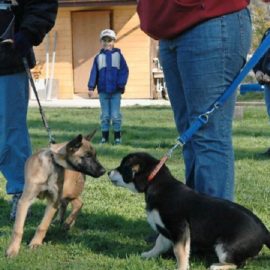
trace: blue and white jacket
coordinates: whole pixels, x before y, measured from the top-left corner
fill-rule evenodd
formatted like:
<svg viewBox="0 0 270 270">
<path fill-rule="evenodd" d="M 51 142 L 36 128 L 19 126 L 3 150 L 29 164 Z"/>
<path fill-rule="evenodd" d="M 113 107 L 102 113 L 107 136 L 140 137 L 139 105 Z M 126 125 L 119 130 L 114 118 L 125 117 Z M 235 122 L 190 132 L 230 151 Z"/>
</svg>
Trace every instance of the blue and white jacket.
<svg viewBox="0 0 270 270">
<path fill-rule="evenodd" d="M 129 74 L 129 70 L 126 62 L 119 48 L 114 48 L 111 50 L 107 50 L 101 49 L 100 53 L 95 57 L 89 79 L 88 86 L 88 90 L 93 90 L 97 87 L 99 93 L 103 92 L 104 93 L 114 93 L 119 92 L 124 93 L 125 87 Z"/>
</svg>

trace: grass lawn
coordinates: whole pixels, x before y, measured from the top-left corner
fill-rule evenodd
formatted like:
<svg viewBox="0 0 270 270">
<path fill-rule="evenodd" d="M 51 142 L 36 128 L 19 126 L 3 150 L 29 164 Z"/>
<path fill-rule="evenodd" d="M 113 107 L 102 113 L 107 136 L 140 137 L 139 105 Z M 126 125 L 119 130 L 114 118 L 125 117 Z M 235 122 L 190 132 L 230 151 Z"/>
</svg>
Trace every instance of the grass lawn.
<svg viewBox="0 0 270 270">
<path fill-rule="evenodd" d="M 151 248 L 143 239 L 152 232 L 146 221 L 144 198 L 142 194 L 134 194 L 124 189 L 114 187 L 105 175 L 98 179 L 87 178 L 86 187 L 83 193 L 84 206 L 75 225 L 68 233 L 63 232 L 56 224 L 50 227 L 43 246 L 33 251 L 28 249 L 27 244 L 31 240 L 44 212 L 44 202 L 37 200 L 32 207 L 32 216 L 27 220 L 21 248 L 19 255 L 13 259 L 5 259 L 4 253 L 10 239 L 12 228 L 12 224 L 8 221 L 10 207 L 8 203 L 10 197 L 5 194 L 5 180 L 0 175 L 0 269 L 7 270 L 78 270 L 167 270 L 176 268 L 176 261 L 171 258 L 161 258 L 146 260 L 140 259 L 140 253 Z M 270 146 L 270 129 L 264 106 L 259 108 L 245 108 L 244 119 L 234 121 L 234 134 L 236 181 L 236 201 L 254 211 L 270 229 L 270 179 L 269 174 L 270 160 L 259 155 Z M 174 143 L 177 136 L 173 121 L 172 113 L 170 107 L 133 107 L 123 109 L 123 144 L 118 146 L 108 145 L 99 145 L 100 133 L 99 131 L 93 141 L 97 149 L 99 160 L 108 170 L 117 166 L 123 156 L 130 152 L 137 151 L 146 151 L 158 158 L 162 157 Z M 85 134 L 99 126 L 99 109 L 52 109 L 46 108 L 46 114 L 53 134 L 58 143 L 70 139 L 80 133 Z M 47 145 L 48 141 L 47 134 L 42 125 L 38 109 L 32 107 L 29 111 L 29 125 L 34 151 Z M 178 148 L 167 162 L 167 166 L 178 179 L 184 179 L 184 165 Z M 270 251 L 264 247 L 259 257 L 250 261 L 245 269 L 262 270 L 270 269 Z M 191 256 L 191 270 L 206 269 L 209 264 L 204 259 Z"/>
</svg>

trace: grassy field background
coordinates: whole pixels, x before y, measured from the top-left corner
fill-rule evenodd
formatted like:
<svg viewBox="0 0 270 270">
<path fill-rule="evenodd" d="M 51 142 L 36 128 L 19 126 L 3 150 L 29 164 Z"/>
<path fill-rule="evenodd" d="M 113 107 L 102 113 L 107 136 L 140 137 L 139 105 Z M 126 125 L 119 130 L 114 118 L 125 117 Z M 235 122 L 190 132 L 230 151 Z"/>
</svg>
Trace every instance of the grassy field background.
<svg viewBox="0 0 270 270">
<path fill-rule="evenodd" d="M 140 253 L 149 249 L 153 246 L 145 242 L 144 238 L 153 232 L 146 221 L 144 198 L 142 194 L 134 194 L 126 190 L 114 187 L 109 181 L 106 175 L 98 179 L 92 179 L 88 176 L 83 196 L 84 206 L 74 227 L 66 234 L 57 224 L 50 227 L 43 246 L 33 251 L 28 249 L 27 245 L 33 236 L 36 228 L 43 215 L 45 202 L 37 200 L 32 207 L 32 215 L 26 222 L 25 231 L 19 256 L 13 259 L 4 258 L 4 254 L 11 236 L 12 226 L 8 219 L 10 207 L 8 203 L 10 196 L 5 194 L 5 179 L 0 174 L 0 269 L 7 270 L 69 270 L 73 269 L 86 270 L 167 270 L 176 268 L 176 261 L 172 258 L 161 258 L 146 260 L 140 259 Z M 255 212 L 270 229 L 270 179 L 269 174 L 270 160 L 259 154 L 270 147 L 270 129 L 264 106 L 256 108 L 244 108 L 244 119 L 234 121 L 234 134 L 236 182 L 236 201 Z M 123 109 L 123 144 L 118 146 L 110 145 L 99 145 L 100 133 L 99 131 L 93 141 L 98 153 L 99 160 L 108 170 L 117 166 L 124 155 L 130 152 L 139 151 L 146 151 L 158 158 L 162 157 L 174 143 L 177 136 L 173 121 L 172 113 L 170 107 L 132 107 Z M 46 113 L 52 132 L 57 142 L 68 140 L 80 133 L 86 134 L 99 127 L 99 109 L 52 109 L 46 108 Z M 46 132 L 42 125 L 38 109 L 30 108 L 28 117 L 31 137 L 34 151 L 44 147 L 49 143 Z M 260 270 L 270 269 L 270 251 L 264 247 L 259 257 L 249 261 L 245 269 Z M 184 173 L 183 161 L 178 148 L 167 162 L 167 166 L 178 179 L 183 179 Z M 191 256 L 191 269 L 198 270 L 205 269 L 210 265 L 204 259 Z"/>
</svg>

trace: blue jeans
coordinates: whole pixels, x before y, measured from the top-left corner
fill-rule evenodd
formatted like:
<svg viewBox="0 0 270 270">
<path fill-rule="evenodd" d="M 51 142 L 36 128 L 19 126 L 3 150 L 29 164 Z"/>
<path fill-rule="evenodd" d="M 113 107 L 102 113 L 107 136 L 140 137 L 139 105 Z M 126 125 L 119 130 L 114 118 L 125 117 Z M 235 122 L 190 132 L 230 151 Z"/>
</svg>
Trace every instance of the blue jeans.
<svg viewBox="0 0 270 270">
<path fill-rule="evenodd" d="M 249 11 L 245 9 L 238 12 L 215 18 L 202 23 L 192 28 L 174 39 L 160 41 L 160 58 L 163 69 L 177 129 L 180 134 L 184 132 L 200 114 L 204 113 L 225 90 L 232 82 L 243 66 L 251 44 L 251 23 Z M 201 193 L 226 199 L 233 200 L 234 192 L 234 154 L 232 144 L 232 123 L 235 101 L 235 94 L 229 98 L 224 105 L 210 116 L 209 122 L 193 135 L 190 141 L 183 146 L 183 153 L 185 165 L 186 184 Z"/>
<path fill-rule="evenodd" d="M 270 117 L 270 86 L 269 84 L 265 84 L 264 87 L 264 95 L 265 103 L 269 119 Z"/>
<path fill-rule="evenodd" d="M 121 93 L 115 93 L 111 94 L 105 93 L 99 93 L 99 98 L 101 109 L 100 122 L 101 120 L 101 130 L 104 131 L 109 131 L 110 127 L 110 123 L 112 122 L 113 130 L 116 132 L 121 131 L 122 119 L 122 115 L 120 110 L 121 106 Z"/>
<path fill-rule="evenodd" d="M 26 73 L 19 73 L 10 75 L 0 76 L 0 170 L 7 180 L 6 190 L 8 194 L 21 193 L 24 185 L 24 167 L 26 159 L 31 155 L 31 147 L 27 125 L 27 113 L 29 93 L 29 85 Z"/>
</svg>

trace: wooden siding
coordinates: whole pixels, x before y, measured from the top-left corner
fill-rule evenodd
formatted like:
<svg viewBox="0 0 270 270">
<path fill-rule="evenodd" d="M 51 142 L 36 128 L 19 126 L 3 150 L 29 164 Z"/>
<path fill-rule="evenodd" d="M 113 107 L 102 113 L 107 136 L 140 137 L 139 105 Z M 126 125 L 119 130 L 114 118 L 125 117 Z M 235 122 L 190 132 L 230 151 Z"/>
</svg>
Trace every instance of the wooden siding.
<svg viewBox="0 0 270 270">
<path fill-rule="evenodd" d="M 54 32 L 57 31 L 56 57 L 54 78 L 58 80 L 59 84 L 58 94 L 58 98 L 73 98 L 73 75 L 72 52 L 71 25 L 70 11 L 65 9 L 59 9 L 58 15 L 55 26 L 49 34 L 50 48 L 50 61 L 51 63 L 53 43 Z M 35 53 L 37 62 L 43 65 L 42 73 L 41 77 L 45 78 L 46 68 L 45 69 L 46 55 L 46 40 L 45 38 L 42 44 L 35 48 Z"/>
<path fill-rule="evenodd" d="M 95 8 L 94 11 L 108 10 L 112 10 L 112 28 L 117 32 L 117 40 L 114 46 L 120 48 L 127 61 L 130 71 L 130 75 L 125 94 L 124 93 L 123 98 L 151 98 L 151 75 L 150 66 L 151 62 L 150 55 L 150 39 L 139 29 L 139 20 L 136 11 L 136 6 L 110 6 L 102 8 Z M 59 84 L 58 98 L 63 99 L 74 98 L 73 64 L 72 49 L 72 36 L 71 13 L 72 11 L 87 10 L 92 10 L 88 8 L 60 8 L 55 26 L 50 33 L 50 45 L 51 49 L 53 45 L 53 35 L 56 30 L 58 35 L 56 53 L 55 74 L 55 78 L 58 80 Z M 45 64 L 46 55 L 45 45 L 46 41 L 44 40 L 40 46 L 35 48 L 36 57 L 38 62 Z M 42 71 L 42 77 L 45 78 L 45 66 L 44 64 Z M 88 46 L 88 44 L 82 44 L 82 46 Z"/>
<path fill-rule="evenodd" d="M 150 98 L 150 65 L 150 57 L 149 52 L 150 39 L 140 30 L 139 25 L 139 21 L 138 17 L 133 8 L 117 8 L 114 12 L 114 28 L 117 33 L 118 39 L 115 46 L 120 48 L 122 52 L 125 57 L 129 67 L 129 78 L 128 82 L 124 96 L 126 98 Z"/>
</svg>

